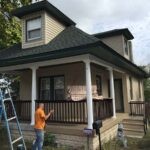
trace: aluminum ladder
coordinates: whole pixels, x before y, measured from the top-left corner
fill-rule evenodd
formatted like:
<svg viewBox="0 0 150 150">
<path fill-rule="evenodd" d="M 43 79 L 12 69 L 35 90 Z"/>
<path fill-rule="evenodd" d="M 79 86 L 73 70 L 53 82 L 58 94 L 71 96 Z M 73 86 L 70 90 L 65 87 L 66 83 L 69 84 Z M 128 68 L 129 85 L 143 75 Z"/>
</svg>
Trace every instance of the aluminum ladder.
<svg viewBox="0 0 150 150">
<path fill-rule="evenodd" d="M 9 141 L 10 146 L 10 150 L 15 150 L 14 148 L 14 144 L 21 141 L 23 142 L 21 143 L 24 149 L 25 150 L 26 150 L 26 146 L 25 143 L 21 129 L 18 119 L 14 105 L 11 97 L 10 90 L 8 84 L 4 83 L 0 83 L 0 101 L 2 108 L 3 115 L 4 117 L 5 123 L 7 130 Z M 14 121 L 13 120 L 16 122 L 17 128 L 19 132 L 19 137 L 14 140 L 13 141 L 10 129 L 10 121 Z M 8 102 L 11 109 L 11 113 L 12 111 L 13 116 L 9 117 L 7 113 L 7 106 Z"/>
</svg>

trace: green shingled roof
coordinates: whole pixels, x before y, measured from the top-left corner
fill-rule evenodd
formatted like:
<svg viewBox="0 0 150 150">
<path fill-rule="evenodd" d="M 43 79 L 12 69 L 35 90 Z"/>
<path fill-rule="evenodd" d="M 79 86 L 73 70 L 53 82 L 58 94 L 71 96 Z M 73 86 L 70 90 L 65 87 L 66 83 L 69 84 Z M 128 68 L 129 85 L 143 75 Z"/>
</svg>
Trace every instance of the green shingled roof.
<svg viewBox="0 0 150 150">
<path fill-rule="evenodd" d="M 0 67 L 15 65 L 29 63 L 47 60 L 55 59 L 86 54 L 91 54 L 97 56 L 97 57 L 115 65 L 131 73 L 141 77 L 146 77 L 147 75 L 146 73 L 134 64 L 119 54 L 111 48 L 102 42 L 97 38 L 94 36 L 88 34 L 79 29 L 74 26 L 69 26 L 71 27 L 68 27 L 63 31 L 55 38 L 47 44 L 45 45 L 30 48 L 24 49 L 21 48 L 21 44 L 17 44 L 12 47 L 6 49 L 1 51 L 0 54 Z"/>
<path fill-rule="evenodd" d="M 55 38 L 47 44 L 45 45 L 35 47 L 24 49 L 22 49 L 21 44 L 17 44 L 11 47 L 0 52 L 0 59 L 6 59 L 19 57 L 31 55 L 38 54 L 47 53 L 45 52 L 50 52 L 63 49 L 76 47 L 89 44 L 94 43 L 100 40 L 96 38 L 95 37 L 88 34 L 82 31 L 74 26 L 70 26 L 63 31 Z"/>
</svg>

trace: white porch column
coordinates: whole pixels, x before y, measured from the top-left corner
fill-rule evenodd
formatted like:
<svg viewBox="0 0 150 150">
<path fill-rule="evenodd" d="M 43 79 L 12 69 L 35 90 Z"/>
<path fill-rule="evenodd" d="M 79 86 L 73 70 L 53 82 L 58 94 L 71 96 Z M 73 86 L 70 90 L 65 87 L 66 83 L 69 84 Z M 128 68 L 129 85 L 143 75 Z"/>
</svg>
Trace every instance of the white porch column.
<svg viewBox="0 0 150 150">
<path fill-rule="evenodd" d="M 88 113 L 87 111 L 88 115 L 88 129 L 93 129 L 92 125 L 93 123 L 93 105 L 92 94 L 92 90 L 91 75 L 91 71 L 90 62 L 91 61 L 87 60 L 85 62 L 84 60 L 85 66 L 86 80 L 86 90 L 87 104 L 87 109 Z"/>
<path fill-rule="evenodd" d="M 34 67 L 30 68 L 32 69 L 32 85 L 31 98 L 31 125 L 34 125 L 35 121 L 34 114 L 35 116 L 35 102 L 37 94 L 36 91 L 36 71 L 38 67 Z"/>
<path fill-rule="evenodd" d="M 116 118 L 116 110 L 115 99 L 115 95 L 114 84 L 114 80 L 113 69 L 112 68 L 108 68 L 110 77 L 110 95 L 112 99 L 113 105 L 113 118 Z"/>
</svg>

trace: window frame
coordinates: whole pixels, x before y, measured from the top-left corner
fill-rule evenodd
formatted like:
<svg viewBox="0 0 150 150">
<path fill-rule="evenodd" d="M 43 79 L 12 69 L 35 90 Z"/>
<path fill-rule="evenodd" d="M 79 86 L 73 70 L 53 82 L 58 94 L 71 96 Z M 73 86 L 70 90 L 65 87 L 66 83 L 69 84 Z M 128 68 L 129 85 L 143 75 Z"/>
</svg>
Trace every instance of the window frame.
<svg viewBox="0 0 150 150">
<path fill-rule="evenodd" d="M 29 19 L 26 20 L 26 42 L 34 41 L 37 40 L 42 39 L 42 20 L 42 16 L 39 16 Z M 39 28 L 38 28 L 31 30 L 28 31 L 27 24 L 29 23 L 27 22 L 37 19 L 40 18 L 41 23 L 40 21 L 41 27 Z M 34 31 L 36 30 L 40 30 L 40 36 L 38 37 L 33 38 L 29 38 L 29 32 Z"/>
<path fill-rule="evenodd" d="M 42 77 L 44 78 L 40 78 L 39 91 L 39 99 L 41 99 L 42 94 L 41 92 L 43 91 L 47 91 L 47 89 L 43 90 L 45 89 L 42 89 L 42 80 L 45 79 L 49 79 L 49 82 L 51 86 L 51 81 L 49 77 Z M 49 98 L 47 99 L 50 99 L 51 95 L 50 90 L 51 92 L 51 87 L 49 85 Z M 46 99 L 42 98 L 43 100 L 47 100 Z"/>
<path fill-rule="evenodd" d="M 47 76 L 39 77 L 39 99 L 42 100 L 41 97 L 41 80 L 44 78 L 49 78 L 50 80 L 50 96 L 49 100 L 52 101 L 56 101 L 54 100 L 58 101 L 59 100 L 55 99 L 56 96 L 55 95 L 54 82 L 54 78 L 61 77 L 63 77 L 64 79 L 64 90 L 63 88 L 64 95 L 64 99 L 61 100 L 64 100 L 65 99 L 65 76 L 63 75 L 57 75 L 53 76 Z"/>
<path fill-rule="evenodd" d="M 129 56 L 129 52 L 128 41 L 125 37 L 124 40 L 124 50 L 126 55 Z"/>
<path fill-rule="evenodd" d="M 102 87 L 102 76 L 100 75 L 96 75 L 96 87 L 97 89 L 96 89 L 98 96 L 101 96 L 103 92 Z M 100 90 L 99 91 L 98 88 L 97 79 L 101 79 L 98 81 L 100 81 L 100 85 L 98 86 L 100 86 Z"/>
<path fill-rule="evenodd" d="M 130 89 L 130 99 L 133 100 L 133 86 L 132 77 L 130 75 L 129 79 Z"/>
</svg>

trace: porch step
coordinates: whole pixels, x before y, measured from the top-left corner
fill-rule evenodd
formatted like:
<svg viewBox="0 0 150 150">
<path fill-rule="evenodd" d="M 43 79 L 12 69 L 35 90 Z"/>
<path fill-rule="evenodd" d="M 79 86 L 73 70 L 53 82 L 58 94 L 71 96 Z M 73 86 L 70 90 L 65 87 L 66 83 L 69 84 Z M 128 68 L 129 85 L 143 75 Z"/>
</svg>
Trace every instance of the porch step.
<svg viewBox="0 0 150 150">
<path fill-rule="evenodd" d="M 124 131 L 125 136 L 130 137 L 134 137 L 141 138 L 145 135 L 144 130 L 137 130 L 129 129 L 125 128 Z"/>
<path fill-rule="evenodd" d="M 126 129 L 140 130 L 144 130 L 144 124 L 135 123 L 137 124 L 131 123 L 123 123 L 123 127 Z"/>
<path fill-rule="evenodd" d="M 132 117 L 134 118 L 129 118 L 125 119 L 122 121 L 124 128 L 124 132 L 126 136 L 132 137 L 136 137 L 141 138 L 143 137 L 145 133 L 144 126 L 143 118 L 136 118 Z"/>
</svg>

